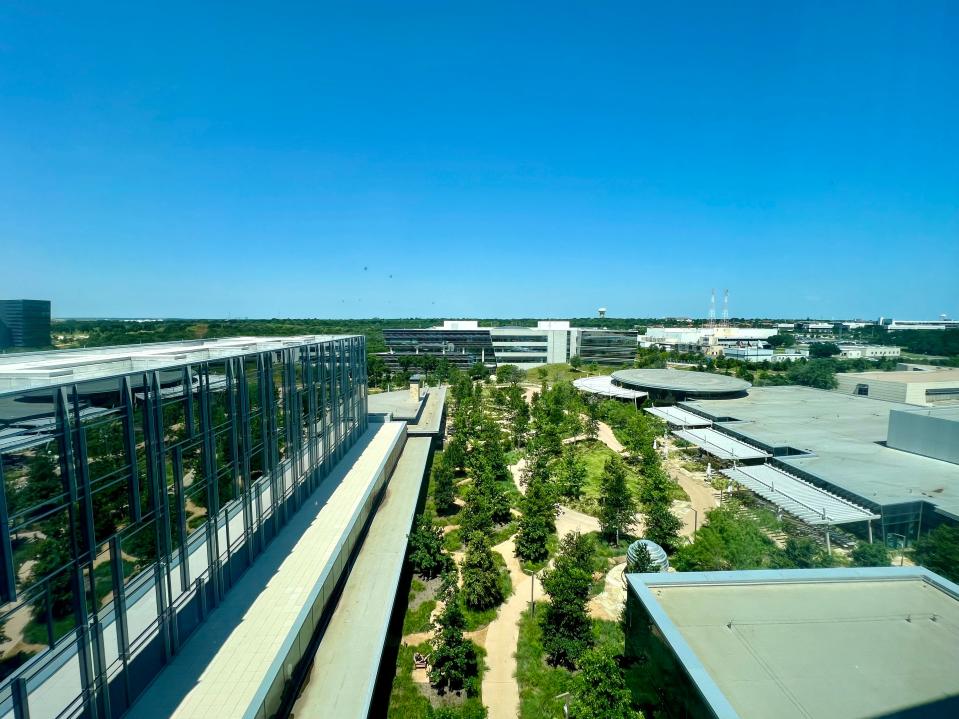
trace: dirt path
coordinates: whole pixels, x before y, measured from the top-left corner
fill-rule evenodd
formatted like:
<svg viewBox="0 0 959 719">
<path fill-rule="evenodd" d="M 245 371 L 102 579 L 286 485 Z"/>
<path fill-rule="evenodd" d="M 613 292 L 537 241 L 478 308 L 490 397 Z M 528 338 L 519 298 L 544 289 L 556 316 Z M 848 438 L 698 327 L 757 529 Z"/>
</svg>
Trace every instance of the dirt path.
<svg viewBox="0 0 959 719">
<path fill-rule="evenodd" d="M 674 502 L 674 512 L 682 519 L 684 524 L 680 534 L 684 536 L 691 537 L 697 522 L 701 525 L 705 520 L 706 512 L 718 506 L 719 502 L 715 495 L 717 491 L 706 482 L 705 472 L 692 472 L 682 467 L 678 458 L 669 458 L 662 463 L 664 467 L 690 498 L 688 502 Z"/>
<path fill-rule="evenodd" d="M 591 617 L 606 620 L 615 621 L 619 620 L 626 597 L 626 590 L 623 577 L 626 566 L 625 562 L 614 566 L 606 575 L 604 588 L 602 592 L 590 600 L 588 609 Z"/>
<path fill-rule="evenodd" d="M 516 669 L 515 653 L 518 641 L 518 623 L 527 606 L 531 590 L 531 578 L 523 572 L 514 553 L 515 546 L 512 538 L 492 548 L 503 556 L 513 584 L 513 593 L 500 608 L 495 619 L 487 626 L 485 647 L 487 654 L 486 661 L 489 668 L 484 674 L 482 684 L 482 697 L 489 712 L 488 719 L 515 719 L 519 710 L 519 691 L 515 675 Z"/>
<path fill-rule="evenodd" d="M 624 446 L 616 438 L 610 426 L 603 422 L 597 422 L 598 428 L 597 438 L 605 444 L 613 451 L 621 455 L 625 450 Z"/>
</svg>

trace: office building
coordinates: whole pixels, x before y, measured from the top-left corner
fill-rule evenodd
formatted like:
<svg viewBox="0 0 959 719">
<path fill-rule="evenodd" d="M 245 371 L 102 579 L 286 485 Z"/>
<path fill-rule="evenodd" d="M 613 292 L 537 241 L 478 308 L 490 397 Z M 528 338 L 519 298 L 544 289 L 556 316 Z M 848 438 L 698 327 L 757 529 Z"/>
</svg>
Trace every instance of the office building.
<svg viewBox="0 0 959 719">
<path fill-rule="evenodd" d="M 34 348 L 39 349 L 49 347 L 51 343 L 50 329 L 51 317 L 51 303 L 46 300 L 21 300 L 0 300 L 0 350 L 11 348 Z"/>
<path fill-rule="evenodd" d="M 708 719 L 856 719 L 867 717 L 914 717 L 950 719 L 959 713 L 959 586 L 921 567 L 888 567 L 711 572 L 628 574 L 625 622 L 627 672 L 643 706 L 662 708 L 669 716 Z"/>
<path fill-rule="evenodd" d="M 959 369 L 944 369 L 940 371 L 911 371 L 844 373 L 837 374 L 837 391 L 842 393 L 922 406 L 932 406 L 952 404 L 959 404 Z"/>
<path fill-rule="evenodd" d="M 0 596 L 0 626 L 28 661 L 19 668 L 8 666 L 0 700 L 12 716 L 121 716 L 166 664 L 185 651 L 184 644 L 216 606 L 220 620 L 204 641 L 189 643 L 190 652 L 215 653 L 217 666 L 229 667 L 229 704 L 211 693 L 216 682 L 182 682 L 184 691 L 198 691 L 197 706 L 215 706 L 207 716 L 273 715 L 288 678 L 285 668 L 296 666 L 316 625 L 407 439 L 404 423 L 368 424 L 365 340 L 362 336 L 304 336 L 283 338 L 240 338 L 0 356 Z M 227 616 L 257 636 L 224 631 Z M 232 675 L 241 656 L 247 668 L 256 672 Z"/>
<path fill-rule="evenodd" d="M 408 369 L 420 367 L 425 356 L 445 361 L 462 368 L 480 363 L 492 368 L 504 364 L 515 365 L 522 369 L 530 369 L 547 364 L 568 362 L 571 357 L 578 356 L 584 364 L 619 365 L 632 363 L 636 356 L 637 336 L 636 332 L 571 327 L 569 321 L 539 321 L 535 327 L 480 327 L 476 320 L 445 321 L 442 326 L 424 329 L 383 329 L 387 351 L 379 354 L 391 369 Z"/>
<path fill-rule="evenodd" d="M 881 318 L 879 324 L 889 331 L 926 330 L 934 330 L 959 329 L 959 320 L 952 320 L 943 316 L 937 320 L 897 320 L 889 318 Z"/>
</svg>

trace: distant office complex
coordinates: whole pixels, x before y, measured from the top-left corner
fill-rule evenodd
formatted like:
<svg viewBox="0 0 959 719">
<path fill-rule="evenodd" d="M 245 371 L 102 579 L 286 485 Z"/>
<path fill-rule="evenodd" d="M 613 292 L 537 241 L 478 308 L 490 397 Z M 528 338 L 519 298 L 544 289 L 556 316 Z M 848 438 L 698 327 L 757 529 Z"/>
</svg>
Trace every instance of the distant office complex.
<svg viewBox="0 0 959 719">
<path fill-rule="evenodd" d="M 0 691 L 3 716 L 120 716 L 221 600 L 294 516 L 367 430 L 367 384 L 363 336 L 306 336 L 285 338 L 243 338 L 12 355 L 0 358 L 0 573 L 0 627 L 31 659 L 4 682 Z M 322 538 L 322 545 L 350 550 L 392 465 L 384 458 L 370 463 L 359 484 L 357 509 L 347 502 L 323 527 L 344 523 L 345 540 Z M 267 706 L 280 695 L 287 677 L 276 672 L 242 680 L 267 688 L 249 699 Z M 334 586 L 347 561 L 333 554 L 329 571 L 310 548 L 308 565 Z M 398 455 L 405 433 L 400 425 L 380 442 L 385 457 Z M 276 599 L 266 611 L 284 621 L 297 612 L 276 614 Z M 313 617 L 319 619 L 326 591 L 312 599 L 319 603 Z M 294 666 L 300 655 L 287 652 L 280 658 Z M 305 593 L 304 574 L 289 580 Z M 227 716 L 224 704 L 208 716 Z M 235 677 L 230 691 L 239 691 L 240 677 Z"/>
<path fill-rule="evenodd" d="M 632 363 L 636 356 L 637 332 L 571 327 L 569 321 L 539 321 L 536 327 L 480 327 L 475 320 L 444 321 L 443 326 L 424 329 L 384 329 L 384 338 L 388 351 L 379 354 L 391 369 L 418 367 L 417 361 L 428 355 L 465 368 L 478 362 L 491 367 L 511 363 L 525 370 L 546 364 L 567 362 L 572 356 L 579 356 L 584 364 L 619 365 Z"/>
<path fill-rule="evenodd" d="M 914 330 L 934 330 L 959 329 L 959 320 L 951 320 L 944 316 L 937 320 L 897 320 L 889 318 L 884 318 L 880 319 L 880 325 L 889 331 Z"/>
<path fill-rule="evenodd" d="M 638 574 L 628 574 L 625 625 L 627 671 L 633 673 L 633 688 L 644 705 L 669 707 L 669 716 L 709 719 L 856 719 L 863 717 L 923 717 L 929 719 L 952 719 L 959 711 L 959 586 L 923 568 L 886 567 L 865 569 L 826 569 Z"/>
<path fill-rule="evenodd" d="M 649 327 L 639 339 L 640 346 L 680 352 L 700 352 L 711 355 L 719 355 L 726 348 L 749 346 L 765 346 L 769 337 L 778 334 L 778 329 L 721 326 L 717 327 L 688 328 L 678 327 Z"/>
<path fill-rule="evenodd" d="M 46 300 L 21 300 L 0 300 L 0 350 L 11 348 L 45 348 L 50 346 L 51 303 Z"/>
</svg>

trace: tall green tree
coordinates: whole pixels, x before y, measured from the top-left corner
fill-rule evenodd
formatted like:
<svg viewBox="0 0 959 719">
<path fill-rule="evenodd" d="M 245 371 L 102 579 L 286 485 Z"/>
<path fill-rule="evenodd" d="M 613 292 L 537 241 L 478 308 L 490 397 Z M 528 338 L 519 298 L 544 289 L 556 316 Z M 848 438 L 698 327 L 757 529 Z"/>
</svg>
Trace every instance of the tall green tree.
<svg viewBox="0 0 959 719">
<path fill-rule="evenodd" d="M 428 578 L 436 576 L 448 568 L 452 560 L 445 551 L 443 534 L 441 529 L 434 525 L 430 517 L 422 514 L 409 537 L 408 551 L 410 564 L 415 572 Z"/>
<path fill-rule="evenodd" d="M 501 573 L 494 560 L 494 556 L 485 534 L 476 531 L 468 538 L 462 566 L 462 593 L 466 605 L 472 609 L 481 610 L 493 607 L 501 603 L 504 598 Z"/>
<path fill-rule="evenodd" d="M 575 678 L 569 710 L 569 719 L 642 719 L 642 714 L 632 708 L 631 694 L 626 685 L 623 671 L 610 651 L 604 648 L 595 648 L 585 652 L 580 659 L 579 664 L 580 671 Z"/>
<path fill-rule="evenodd" d="M 444 453 L 434 466 L 433 471 L 433 482 L 434 502 L 439 513 L 444 514 L 450 513 L 456 510 L 455 497 L 455 478 L 454 471 Z"/>
<path fill-rule="evenodd" d="M 549 537 L 555 530 L 555 520 L 558 509 L 554 487 L 548 473 L 545 457 L 529 458 L 528 475 L 525 493 L 520 500 L 520 510 L 522 514 L 519 521 L 519 526 L 515 541 L 515 551 L 517 556 L 527 561 L 543 561 L 548 555 L 547 544 Z"/>
<path fill-rule="evenodd" d="M 561 496 L 567 499 L 575 500 L 580 498 L 587 475 L 586 467 L 573 445 L 568 445 L 564 450 L 556 474 L 558 491 Z"/>
<path fill-rule="evenodd" d="M 647 469 L 641 488 L 640 496 L 644 511 L 645 536 L 669 551 L 673 550 L 679 546 L 679 531 L 682 526 L 682 521 L 672 513 L 672 494 L 675 483 L 656 461 L 656 464 Z"/>
<path fill-rule="evenodd" d="M 544 571 L 541 582 L 550 599 L 540 617 L 540 624 L 543 631 L 543 645 L 549 663 L 573 668 L 577 660 L 592 643 L 592 624 L 587 611 L 587 606 L 592 577 L 590 572 L 591 546 L 589 539 L 577 533 L 570 533 L 563 538 L 552 569 Z"/>
<path fill-rule="evenodd" d="M 599 520 L 601 529 L 604 535 L 611 539 L 614 538 L 618 546 L 620 533 L 626 533 L 634 525 L 637 508 L 637 503 L 628 486 L 625 465 L 619 456 L 612 456 L 606 462 L 600 485 L 600 513 Z"/>
<path fill-rule="evenodd" d="M 474 685 L 469 680 L 477 675 L 478 669 L 477 657 L 473 644 L 464 637 L 465 620 L 461 607 L 454 573 L 451 581 L 445 581 L 443 594 L 444 608 L 434 621 L 433 635 L 430 641 L 432 649 L 430 659 L 429 678 L 432 685 L 441 693 L 449 690 L 457 691 Z"/>
</svg>

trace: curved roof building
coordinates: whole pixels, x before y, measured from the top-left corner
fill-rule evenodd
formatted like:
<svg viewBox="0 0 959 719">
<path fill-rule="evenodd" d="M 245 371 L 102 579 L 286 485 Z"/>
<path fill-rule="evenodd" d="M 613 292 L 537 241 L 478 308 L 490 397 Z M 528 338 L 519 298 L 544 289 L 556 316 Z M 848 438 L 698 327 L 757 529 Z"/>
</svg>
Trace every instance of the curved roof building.
<svg viewBox="0 0 959 719">
<path fill-rule="evenodd" d="M 646 392 L 656 397 L 671 395 L 678 400 L 687 399 L 711 399 L 741 396 L 751 387 L 751 383 L 740 379 L 711 373 L 670 369 L 632 369 L 616 371 L 612 375 L 613 384 L 624 388 Z"/>
<path fill-rule="evenodd" d="M 585 377 L 574 380 L 573 385 L 582 392 L 607 397 L 641 402 L 647 397 L 647 393 L 614 384 L 611 377 L 607 375 Z"/>
</svg>

